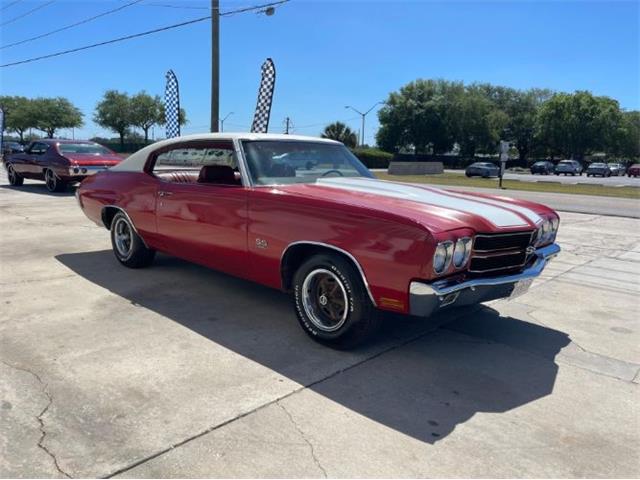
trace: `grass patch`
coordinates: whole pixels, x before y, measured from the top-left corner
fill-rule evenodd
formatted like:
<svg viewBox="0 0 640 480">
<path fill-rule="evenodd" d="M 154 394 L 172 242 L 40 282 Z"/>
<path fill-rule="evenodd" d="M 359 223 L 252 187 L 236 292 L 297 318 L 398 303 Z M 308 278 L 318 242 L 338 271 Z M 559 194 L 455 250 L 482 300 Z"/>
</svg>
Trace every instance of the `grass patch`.
<svg viewBox="0 0 640 480">
<path fill-rule="evenodd" d="M 557 193 L 603 196 L 623 198 L 640 199 L 640 188 L 628 186 L 618 187 L 585 184 L 577 185 L 554 183 L 525 182 L 505 179 L 502 185 L 508 190 L 516 190 Z M 477 177 L 469 178 L 461 174 L 447 172 L 437 175 L 391 175 L 380 172 L 373 172 L 380 180 L 389 180 L 408 183 L 423 183 L 427 184 L 497 189 L 498 178 L 486 179 Z"/>
</svg>

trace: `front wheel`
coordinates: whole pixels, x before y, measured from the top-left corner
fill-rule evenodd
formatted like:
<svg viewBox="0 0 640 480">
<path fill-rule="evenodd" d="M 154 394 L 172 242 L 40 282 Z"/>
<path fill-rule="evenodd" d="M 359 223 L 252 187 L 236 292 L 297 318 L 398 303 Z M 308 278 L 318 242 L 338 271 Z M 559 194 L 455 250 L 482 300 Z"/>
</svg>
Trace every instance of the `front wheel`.
<svg viewBox="0 0 640 480">
<path fill-rule="evenodd" d="M 22 186 L 24 182 L 24 178 L 16 172 L 13 166 L 8 164 L 7 169 L 8 179 L 11 186 Z"/>
<path fill-rule="evenodd" d="M 125 213 L 121 212 L 115 215 L 111 223 L 111 240 L 114 253 L 118 261 L 125 266 L 132 268 L 140 268 L 148 266 L 152 263 L 155 256 L 155 250 L 147 248 L 141 238 L 136 232 Z"/>
<path fill-rule="evenodd" d="M 380 314 L 372 304 L 360 275 L 354 266 L 345 259 L 335 254 L 318 254 L 305 261 L 294 275 L 293 283 L 294 293 L 294 304 L 300 325 L 310 337 L 319 342 L 337 348 L 348 349 L 362 343 L 372 336 L 380 325 Z"/>
<path fill-rule="evenodd" d="M 47 169 L 45 172 L 45 182 L 47 190 L 51 192 L 60 192 L 66 189 L 66 183 L 59 178 L 52 169 Z"/>
</svg>

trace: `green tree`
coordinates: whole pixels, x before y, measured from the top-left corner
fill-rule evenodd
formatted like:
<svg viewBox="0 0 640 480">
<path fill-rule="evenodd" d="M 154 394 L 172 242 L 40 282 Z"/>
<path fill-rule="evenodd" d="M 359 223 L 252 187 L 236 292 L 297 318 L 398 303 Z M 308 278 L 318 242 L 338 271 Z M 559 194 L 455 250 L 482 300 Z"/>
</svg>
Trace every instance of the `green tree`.
<svg viewBox="0 0 640 480">
<path fill-rule="evenodd" d="M 36 117 L 32 101 L 26 97 L 16 96 L 0 96 L 0 103 L 5 113 L 5 130 L 16 133 L 20 137 L 20 142 L 24 142 L 24 133 L 30 128 L 36 128 Z"/>
<path fill-rule="evenodd" d="M 473 157 L 476 152 L 489 153 L 495 153 L 497 145 L 509 120 L 507 113 L 497 107 L 496 103 L 492 102 L 483 89 L 473 85 L 466 88 L 464 94 L 459 96 L 458 104 L 453 108 L 458 117 L 457 130 L 455 138 L 460 147 L 461 153 L 466 156 Z"/>
<path fill-rule="evenodd" d="M 121 149 L 124 145 L 124 139 L 133 124 L 131 100 L 128 94 L 114 90 L 108 90 L 104 95 L 101 101 L 97 104 L 93 119 L 95 123 L 102 127 L 113 131 L 119 135 Z"/>
<path fill-rule="evenodd" d="M 542 105 L 538 114 L 536 124 L 538 138 L 549 150 L 552 154 L 557 153 L 582 161 L 586 155 L 596 151 L 613 152 L 619 142 L 620 135 L 624 128 L 624 119 L 617 101 L 607 97 L 597 97 L 586 91 L 578 91 L 572 94 L 560 93 L 554 95 Z"/>
<path fill-rule="evenodd" d="M 140 128 L 144 133 L 144 142 L 148 143 L 148 133 L 150 128 L 154 125 L 162 123 L 162 116 L 163 104 L 159 96 L 152 96 L 143 91 L 130 98 L 131 106 L 131 119 L 132 125 Z"/>
<path fill-rule="evenodd" d="M 640 156 L 640 111 L 627 111 L 622 113 L 623 119 L 622 127 L 619 132 L 616 151 L 615 153 L 620 156 L 630 159 L 638 159 Z"/>
<path fill-rule="evenodd" d="M 358 141 L 356 133 L 344 123 L 337 121 L 326 126 L 321 135 L 321 137 L 335 140 L 341 142 L 347 146 L 353 148 L 357 146 L 357 141 Z"/>
<path fill-rule="evenodd" d="M 380 128 L 376 136 L 377 143 L 383 149 L 389 151 L 396 151 L 403 148 L 409 149 L 413 148 L 416 153 L 423 153 L 429 151 L 436 153 L 442 153 L 450 150 L 453 146 L 458 128 L 458 122 L 459 118 L 456 112 L 456 107 L 460 105 L 460 98 L 464 93 L 464 85 L 460 82 L 451 82 L 443 80 L 429 80 L 419 79 L 404 86 L 397 92 L 392 92 L 389 96 L 384 107 L 379 110 L 378 115 Z"/>
<path fill-rule="evenodd" d="M 78 128 L 83 125 L 83 115 L 80 110 L 76 107 L 68 100 L 62 97 L 55 98 L 37 98 L 32 101 L 32 108 L 36 115 L 36 128 L 45 132 L 48 138 L 53 138 L 57 129 Z"/>
</svg>

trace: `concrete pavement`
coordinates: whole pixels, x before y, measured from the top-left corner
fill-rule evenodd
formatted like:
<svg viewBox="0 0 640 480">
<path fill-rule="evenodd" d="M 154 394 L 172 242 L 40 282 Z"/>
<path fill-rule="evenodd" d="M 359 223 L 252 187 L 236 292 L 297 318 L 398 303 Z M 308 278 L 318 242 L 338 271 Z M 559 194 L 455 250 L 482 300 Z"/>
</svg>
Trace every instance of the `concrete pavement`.
<svg viewBox="0 0 640 480">
<path fill-rule="evenodd" d="M 564 250 L 527 294 L 514 301 L 497 301 L 479 308 L 450 312 L 427 321 L 391 317 L 376 342 L 352 353 L 329 350 L 310 341 L 298 326 L 287 295 L 162 255 L 150 269 L 130 270 L 120 267 L 111 254 L 107 232 L 86 221 L 71 194 L 48 195 L 40 183 L 22 189 L 0 188 L 0 282 L 2 287 L 0 333 L 0 477 L 110 476 L 139 477 L 449 477 L 482 476 L 638 477 L 640 473 L 640 308 L 640 220 L 563 212 L 559 240 Z"/>
</svg>

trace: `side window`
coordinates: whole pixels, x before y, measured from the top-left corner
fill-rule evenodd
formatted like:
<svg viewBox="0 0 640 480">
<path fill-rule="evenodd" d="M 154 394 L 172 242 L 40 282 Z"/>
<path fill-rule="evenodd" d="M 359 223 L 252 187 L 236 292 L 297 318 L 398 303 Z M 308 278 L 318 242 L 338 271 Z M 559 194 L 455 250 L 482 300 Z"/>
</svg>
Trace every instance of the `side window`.
<svg viewBox="0 0 640 480">
<path fill-rule="evenodd" d="M 47 150 L 49 146 L 47 144 L 41 143 L 37 142 L 39 143 L 34 143 L 30 150 L 30 154 L 40 155 L 45 153 Z"/>
<path fill-rule="evenodd" d="M 173 183 L 184 183 L 230 185 L 241 185 L 240 175 L 232 142 L 218 142 L 205 145 L 191 146 L 187 145 L 177 146 L 158 155 L 153 166 L 152 173 L 161 180 Z"/>
</svg>

